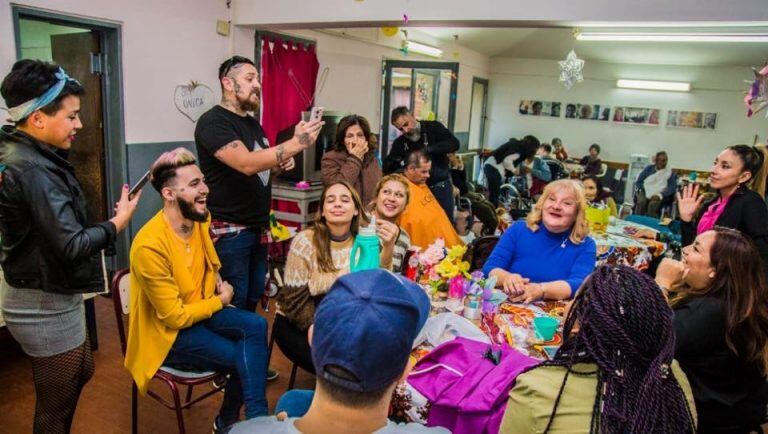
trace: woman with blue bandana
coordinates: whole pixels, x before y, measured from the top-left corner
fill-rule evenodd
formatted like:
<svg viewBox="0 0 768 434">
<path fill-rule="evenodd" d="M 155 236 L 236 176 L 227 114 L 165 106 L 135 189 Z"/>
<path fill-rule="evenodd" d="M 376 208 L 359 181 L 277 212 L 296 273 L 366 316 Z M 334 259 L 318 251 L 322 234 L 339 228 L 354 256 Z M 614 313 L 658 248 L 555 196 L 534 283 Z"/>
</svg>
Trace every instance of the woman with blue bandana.
<svg viewBox="0 0 768 434">
<path fill-rule="evenodd" d="M 84 93 L 83 87 L 57 66 L 40 61 L 22 60 L 15 64 L 0 86 L 0 92 L 7 106 L 11 124 L 0 128 L 0 165 L 5 166 L 0 192 L 0 261 L 5 277 L 0 286 L 0 304 L 8 330 L 32 359 L 33 377 L 36 394 L 34 433 L 68 433 L 81 390 L 93 374 L 93 361 L 85 329 L 83 293 L 103 291 L 104 285 L 102 251 L 114 242 L 117 233 L 125 229 L 136 208 L 140 193 L 128 200 L 128 185 L 124 186 L 112 219 L 96 224 L 87 221 L 85 196 L 66 155 L 82 125 L 79 118 L 80 98 Z"/>
</svg>

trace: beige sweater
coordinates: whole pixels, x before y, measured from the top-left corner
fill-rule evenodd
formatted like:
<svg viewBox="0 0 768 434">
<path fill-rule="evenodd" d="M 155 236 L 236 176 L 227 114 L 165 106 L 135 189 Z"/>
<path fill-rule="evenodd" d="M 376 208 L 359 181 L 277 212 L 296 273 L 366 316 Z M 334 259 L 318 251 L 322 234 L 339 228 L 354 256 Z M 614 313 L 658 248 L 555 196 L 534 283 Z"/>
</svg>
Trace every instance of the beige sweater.
<svg viewBox="0 0 768 434">
<path fill-rule="evenodd" d="M 354 240 L 353 236 L 342 242 L 331 241 L 332 260 L 338 271 L 332 272 L 324 272 L 319 269 L 316 253 L 312 245 L 314 229 L 308 229 L 298 233 L 291 244 L 285 267 L 284 286 L 278 294 L 277 299 L 277 313 L 281 314 L 302 330 L 306 330 L 314 321 L 314 317 L 316 305 L 338 277 L 349 273 L 350 253 Z"/>
</svg>

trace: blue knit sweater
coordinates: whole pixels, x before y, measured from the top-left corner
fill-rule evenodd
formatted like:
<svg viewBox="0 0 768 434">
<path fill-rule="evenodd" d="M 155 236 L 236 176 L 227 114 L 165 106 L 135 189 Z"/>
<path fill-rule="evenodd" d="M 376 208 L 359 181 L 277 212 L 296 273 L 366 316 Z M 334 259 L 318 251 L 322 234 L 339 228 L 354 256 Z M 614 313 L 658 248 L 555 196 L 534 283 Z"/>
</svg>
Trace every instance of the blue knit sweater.
<svg viewBox="0 0 768 434">
<path fill-rule="evenodd" d="M 549 232 L 542 223 L 536 233 L 530 230 L 523 220 L 516 222 L 506 230 L 485 263 L 482 271 L 487 275 L 492 269 L 499 268 L 529 278 L 531 282 L 542 283 L 563 280 L 569 284 L 573 296 L 587 276 L 594 270 L 596 261 L 596 245 L 593 239 L 587 236 L 580 244 L 575 244 L 568 238 L 570 231 L 559 234 Z"/>
</svg>

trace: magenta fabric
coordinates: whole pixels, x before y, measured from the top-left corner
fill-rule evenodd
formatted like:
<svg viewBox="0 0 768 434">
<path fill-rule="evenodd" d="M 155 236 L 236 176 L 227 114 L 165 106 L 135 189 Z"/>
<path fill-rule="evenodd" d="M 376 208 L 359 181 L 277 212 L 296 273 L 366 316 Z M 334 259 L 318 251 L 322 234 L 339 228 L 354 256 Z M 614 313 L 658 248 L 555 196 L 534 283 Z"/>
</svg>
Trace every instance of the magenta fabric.
<svg viewBox="0 0 768 434">
<path fill-rule="evenodd" d="M 262 124 L 271 147 L 275 145 L 278 133 L 298 123 L 301 119 L 301 112 L 309 110 L 312 106 L 319 66 L 314 44 L 308 47 L 284 42 L 278 39 L 270 41 L 265 38 L 262 45 Z"/>
<path fill-rule="evenodd" d="M 510 391 L 517 376 L 527 368 L 540 363 L 536 359 L 526 356 L 511 347 L 494 345 L 459 337 L 436 348 L 417 363 L 407 378 L 409 384 L 427 398 L 432 403 L 427 420 L 427 425 L 445 427 L 455 434 L 467 433 L 476 434 L 494 434 L 498 433 Z M 494 352 L 502 351 L 499 365 L 485 357 L 489 348 Z"/>
<path fill-rule="evenodd" d="M 697 235 L 712 229 L 715 226 L 716 222 L 725 209 L 729 200 L 732 195 L 725 199 L 721 197 L 711 204 L 701 217 L 697 227 Z"/>
</svg>

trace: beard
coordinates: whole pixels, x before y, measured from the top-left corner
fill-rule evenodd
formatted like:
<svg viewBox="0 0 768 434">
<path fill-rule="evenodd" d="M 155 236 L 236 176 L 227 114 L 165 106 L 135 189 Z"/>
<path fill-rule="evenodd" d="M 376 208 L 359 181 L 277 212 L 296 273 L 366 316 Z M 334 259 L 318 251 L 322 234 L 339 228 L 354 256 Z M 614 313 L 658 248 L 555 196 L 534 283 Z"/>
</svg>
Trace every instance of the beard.
<svg viewBox="0 0 768 434">
<path fill-rule="evenodd" d="M 239 107 L 242 111 L 258 112 L 260 105 L 261 94 L 260 89 L 255 89 L 245 95 L 245 97 L 241 96 L 241 86 L 235 83 L 235 96 L 236 102 Z M 255 102 L 251 100 L 252 95 L 257 95 L 257 101 Z"/>
<path fill-rule="evenodd" d="M 421 136 L 421 133 L 420 126 L 416 126 L 412 131 L 406 134 L 406 138 L 411 141 L 415 142 L 420 140 Z"/>
<path fill-rule="evenodd" d="M 198 212 L 194 207 L 194 201 L 186 201 L 180 198 L 177 198 L 177 202 L 181 215 L 186 219 L 191 220 L 195 222 L 204 222 L 208 219 L 209 212 L 207 208 L 202 212 Z"/>
</svg>

